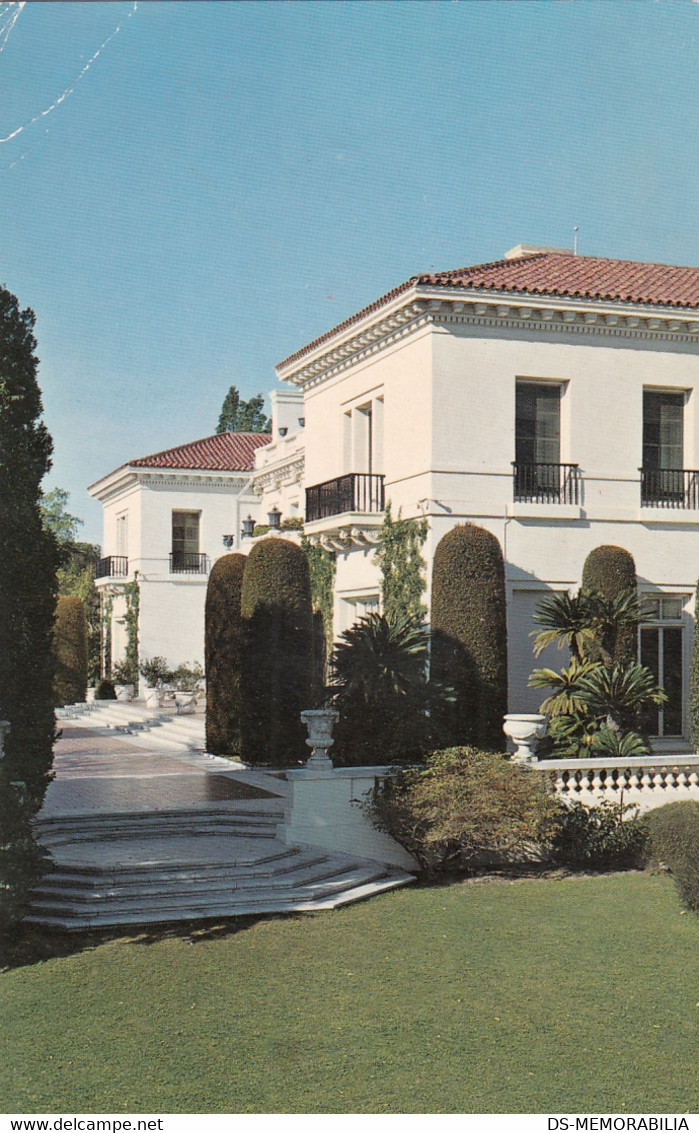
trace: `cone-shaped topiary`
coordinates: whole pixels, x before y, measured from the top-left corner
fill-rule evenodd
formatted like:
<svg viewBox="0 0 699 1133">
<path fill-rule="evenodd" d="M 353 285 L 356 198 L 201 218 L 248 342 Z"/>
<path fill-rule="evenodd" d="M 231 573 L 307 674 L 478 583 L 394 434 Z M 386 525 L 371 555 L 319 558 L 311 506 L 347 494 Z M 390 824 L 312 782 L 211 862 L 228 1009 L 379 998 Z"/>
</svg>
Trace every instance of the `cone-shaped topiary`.
<svg viewBox="0 0 699 1133">
<path fill-rule="evenodd" d="M 54 628 L 54 649 L 56 665 L 54 680 L 55 703 L 58 707 L 83 702 L 86 696 L 88 660 L 87 623 L 82 600 L 76 596 L 59 596 L 56 607 L 56 618 Z"/>
<path fill-rule="evenodd" d="M 243 581 L 241 609 L 245 626 L 245 662 L 242 678 L 242 756 L 245 762 L 285 766 L 306 758 L 308 754 L 299 712 L 312 706 L 311 680 L 313 649 L 313 631 L 310 580 L 307 556 L 295 543 L 279 538 L 269 538 L 255 545 L 248 558 Z"/>
<path fill-rule="evenodd" d="M 31 885 L 42 868 L 42 854 L 32 836 L 31 819 L 40 808 L 50 777 L 55 724 L 52 683 L 54 660 L 52 647 L 58 553 L 55 538 L 43 525 L 40 509 L 41 481 L 50 467 L 51 439 L 41 419 L 42 405 L 37 378 L 38 360 L 35 355 L 34 314 L 30 309 L 20 310 L 16 297 L 0 286 L 0 580 L 0 719 L 11 722 L 0 767 L 0 936 L 19 917 Z"/>
<path fill-rule="evenodd" d="M 457 697 L 454 705 L 445 705 L 440 713 L 445 745 L 472 744 L 487 751 L 504 749 L 503 717 L 507 710 L 507 656 L 506 601 L 503 555 L 497 537 L 472 523 L 453 527 L 440 541 L 436 549 L 433 564 L 431 624 L 433 635 L 431 676 L 456 689 Z"/>
<path fill-rule="evenodd" d="M 631 554 L 623 548 L 615 545 L 600 545 L 592 550 L 587 557 L 583 568 L 582 585 L 583 591 L 600 594 L 604 599 L 610 601 L 631 593 L 635 594 L 637 589 L 635 562 Z M 637 660 L 637 635 L 636 624 L 627 624 L 616 626 L 610 625 L 604 636 L 602 644 L 614 662 L 626 665 Z"/>
<path fill-rule="evenodd" d="M 694 752 L 699 751 L 699 584 L 698 582 L 695 595 L 694 631 L 690 675 L 690 686 L 689 721 L 690 735 Z"/>
<path fill-rule="evenodd" d="M 221 755 L 240 755 L 241 711 L 241 677 L 244 661 L 244 637 L 241 610 L 241 596 L 246 558 L 242 554 L 234 553 L 219 558 L 212 567 L 208 582 L 205 609 L 205 666 L 207 695 L 206 702 L 206 747 L 208 752 Z"/>
</svg>

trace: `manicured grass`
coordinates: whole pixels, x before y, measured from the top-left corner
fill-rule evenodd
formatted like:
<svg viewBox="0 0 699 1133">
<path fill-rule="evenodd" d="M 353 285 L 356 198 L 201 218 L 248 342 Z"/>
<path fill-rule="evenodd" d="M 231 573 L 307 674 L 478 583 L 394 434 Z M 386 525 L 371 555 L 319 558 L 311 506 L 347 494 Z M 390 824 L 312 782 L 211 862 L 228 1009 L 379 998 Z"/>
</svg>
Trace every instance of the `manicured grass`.
<svg viewBox="0 0 699 1133">
<path fill-rule="evenodd" d="M 403 890 L 333 913 L 260 922 L 194 937 L 125 939 L 7 971 L 0 978 L 0 1099 L 4 1112 L 370 1112 L 381 1113 L 556 1112 L 698 1112 L 696 1054 L 699 1041 L 699 918 L 682 912 L 669 879 L 639 873 L 553 880 L 520 880 Z"/>
</svg>

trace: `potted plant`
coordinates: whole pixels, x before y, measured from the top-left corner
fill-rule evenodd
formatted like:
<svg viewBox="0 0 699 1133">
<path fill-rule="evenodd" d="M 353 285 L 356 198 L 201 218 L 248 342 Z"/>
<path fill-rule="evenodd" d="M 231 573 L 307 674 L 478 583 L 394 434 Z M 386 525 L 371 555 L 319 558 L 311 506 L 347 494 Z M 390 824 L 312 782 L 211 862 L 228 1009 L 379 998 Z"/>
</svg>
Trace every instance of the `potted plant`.
<svg viewBox="0 0 699 1133">
<path fill-rule="evenodd" d="M 129 701 L 133 699 L 135 692 L 135 681 L 129 664 L 125 659 L 113 665 L 113 678 L 117 701 Z"/>
<path fill-rule="evenodd" d="M 204 671 L 200 663 L 195 661 L 191 666 L 185 663 L 178 666 L 170 675 L 170 683 L 175 691 L 175 701 L 178 714 L 184 714 L 193 713 L 196 708 L 197 701 L 203 693 L 202 686 L 204 682 Z"/>
<path fill-rule="evenodd" d="M 145 686 L 142 692 L 143 697 L 149 707 L 161 707 L 163 699 L 163 684 L 169 681 L 171 674 L 164 656 L 157 656 L 147 660 L 142 661 L 139 666 L 139 673 L 144 678 Z"/>
</svg>

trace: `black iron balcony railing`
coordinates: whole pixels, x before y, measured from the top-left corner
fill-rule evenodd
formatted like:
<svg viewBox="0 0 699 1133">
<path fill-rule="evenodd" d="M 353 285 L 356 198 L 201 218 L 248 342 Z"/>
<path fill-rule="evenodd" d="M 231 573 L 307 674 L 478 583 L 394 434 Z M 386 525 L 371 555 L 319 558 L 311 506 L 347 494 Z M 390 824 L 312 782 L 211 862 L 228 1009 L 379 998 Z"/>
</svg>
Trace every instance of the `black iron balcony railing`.
<svg viewBox="0 0 699 1133">
<path fill-rule="evenodd" d="M 99 579 L 107 577 L 126 577 L 128 574 L 128 556 L 108 556 L 102 558 L 96 563 L 95 570 L 95 578 Z"/>
<path fill-rule="evenodd" d="M 369 513 L 380 513 L 384 511 L 385 504 L 384 491 L 384 476 L 376 474 L 350 473 L 335 479 L 324 482 L 306 489 L 306 522 L 350 512 Z"/>
<path fill-rule="evenodd" d="M 677 509 L 699 509 L 699 470 L 673 469 L 655 469 L 639 468 L 641 479 L 641 505 Z"/>
<path fill-rule="evenodd" d="M 580 473 L 578 464 L 538 463 L 513 462 L 514 500 L 518 502 L 565 504 L 579 505 L 580 501 Z"/>
<path fill-rule="evenodd" d="M 170 573 L 189 574 L 206 574 L 208 569 L 207 564 L 207 558 L 206 554 L 183 552 L 171 552 L 169 557 L 170 563 Z"/>
</svg>

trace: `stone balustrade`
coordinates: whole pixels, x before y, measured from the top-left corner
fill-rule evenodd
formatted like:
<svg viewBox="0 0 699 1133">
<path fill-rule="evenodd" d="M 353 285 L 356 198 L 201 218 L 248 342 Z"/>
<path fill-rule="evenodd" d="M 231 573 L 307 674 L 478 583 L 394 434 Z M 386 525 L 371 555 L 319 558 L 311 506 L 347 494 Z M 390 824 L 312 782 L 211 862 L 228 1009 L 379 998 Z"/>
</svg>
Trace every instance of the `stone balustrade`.
<svg viewBox="0 0 699 1133">
<path fill-rule="evenodd" d="M 528 765 L 550 775 L 557 794 L 563 798 L 590 804 L 606 800 L 638 805 L 642 812 L 672 802 L 693 799 L 699 801 L 699 755 L 657 754 L 648 757 L 622 758 L 562 759 L 533 761 Z"/>
</svg>

